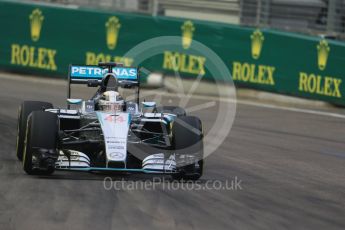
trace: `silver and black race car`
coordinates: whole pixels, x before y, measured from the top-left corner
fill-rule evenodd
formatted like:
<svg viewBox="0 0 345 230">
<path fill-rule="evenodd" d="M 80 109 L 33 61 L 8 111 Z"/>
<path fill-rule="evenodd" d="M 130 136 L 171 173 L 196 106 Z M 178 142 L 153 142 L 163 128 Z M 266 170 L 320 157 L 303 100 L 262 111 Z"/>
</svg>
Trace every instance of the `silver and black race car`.
<svg viewBox="0 0 345 230">
<path fill-rule="evenodd" d="M 203 141 L 202 124 L 199 118 L 192 116 L 187 116 L 183 108 L 172 106 L 157 106 L 155 102 L 140 102 L 140 70 L 136 68 L 130 68 L 114 63 L 101 63 L 97 66 L 81 66 L 71 65 L 69 69 L 68 82 L 67 109 L 55 108 L 51 103 L 35 101 L 24 101 L 21 105 L 18 112 L 17 157 L 22 162 L 25 172 L 31 175 L 50 175 L 56 170 L 87 171 L 113 171 L 123 172 L 171 174 L 174 179 L 197 180 L 203 175 Z M 81 84 L 99 88 L 94 96 L 87 100 L 77 99 L 71 99 L 71 84 Z M 134 92 L 134 97 L 127 98 L 120 93 L 121 88 Z"/>
</svg>

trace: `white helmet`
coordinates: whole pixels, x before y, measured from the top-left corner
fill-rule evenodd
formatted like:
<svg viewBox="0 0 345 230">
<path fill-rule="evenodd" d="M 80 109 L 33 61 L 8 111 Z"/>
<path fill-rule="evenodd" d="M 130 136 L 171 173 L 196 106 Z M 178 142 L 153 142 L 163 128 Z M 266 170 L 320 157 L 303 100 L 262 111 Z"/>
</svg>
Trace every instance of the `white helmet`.
<svg viewBox="0 0 345 230">
<path fill-rule="evenodd" d="M 124 108 L 124 101 L 123 99 L 118 92 L 114 91 L 107 91 L 103 93 L 98 105 L 99 105 L 99 110 L 107 112 L 122 112 Z"/>
</svg>

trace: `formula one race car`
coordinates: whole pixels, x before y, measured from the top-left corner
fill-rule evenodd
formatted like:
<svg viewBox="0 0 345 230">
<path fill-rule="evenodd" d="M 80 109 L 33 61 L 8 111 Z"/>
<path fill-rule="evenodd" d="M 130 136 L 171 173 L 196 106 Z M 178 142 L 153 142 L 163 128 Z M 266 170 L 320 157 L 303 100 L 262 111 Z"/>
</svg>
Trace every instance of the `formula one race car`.
<svg viewBox="0 0 345 230">
<path fill-rule="evenodd" d="M 110 171 L 123 172 L 171 174 L 174 179 L 197 180 L 203 175 L 203 140 L 202 125 L 199 118 L 192 116 L 187 116 L 185 110 L 179 107 L 171 106 L 157 106 L 155 102 L 140 102 L 139 96 L 140 82 L 140 70 L 136 68 L 130 68 L 114 63 L 101 63 L 97 66 L 69 66 L 67 109 L 54 108 L 52 104 L 47 102 L 29 101 L 23 102 L 19 109 L 18 116 L 17 151 L 17 158 L 22 161 L 25 172 L 29 174 L 50 175 L 56 170 L 91 171 Z M 89 87 L 98 87 L 97 93 L 90 100 L 71 99 L 71 84 L 83 84 Z M 132 91 L 132 97 L 125 97 L 120 91 Z"/>
</svg>

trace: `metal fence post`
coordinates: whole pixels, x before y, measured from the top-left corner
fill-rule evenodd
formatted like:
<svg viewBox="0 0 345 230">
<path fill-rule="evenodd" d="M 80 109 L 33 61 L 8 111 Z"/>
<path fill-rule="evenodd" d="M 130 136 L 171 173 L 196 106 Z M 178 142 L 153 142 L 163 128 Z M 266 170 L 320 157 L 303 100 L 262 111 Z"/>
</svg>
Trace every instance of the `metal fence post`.
<svg viewBox="0 0 345 230">
<path fill-rule="evenodd" d="M 337 4 L 338 0 L 328 0 L 328 4 L 327 19 L 327 31 L 328 33 L 336 31 L 336 18 L 337 14 L 336 12 Z"/>
<path fill-rule="evenodd" d="M 271 0 L 258 0 L 257 4 L 256 19 L 256 25 L 259 26 L 267 26 L 269 25 L 270 9 Z"/>
<path fill-rule="evenodd" d="M 152 13 L 152 17 L 153 15 L 154 17 L 158 15 L 158 0 L 152 0 L 151 2 L 152 6 L 151 4 Z"/>
<path fill-rule="evenodd" d="M 261 18 L 262 6 L 262 0 L 258 0 L 257 4 L 256 17 L 256 26 L 260 26 L 261 22 Z"/>
</svg>

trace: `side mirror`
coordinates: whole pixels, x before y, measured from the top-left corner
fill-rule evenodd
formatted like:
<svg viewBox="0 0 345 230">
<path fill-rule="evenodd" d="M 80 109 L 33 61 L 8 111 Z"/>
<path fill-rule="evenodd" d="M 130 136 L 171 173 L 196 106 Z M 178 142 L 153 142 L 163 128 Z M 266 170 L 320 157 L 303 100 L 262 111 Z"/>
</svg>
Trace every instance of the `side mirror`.
<svg viewBox="0 0 345 230">
<path fill-rule="evenodd" d="M 68 104 L 76 105 L 81 104 L 83 100 L 81 99 L 67 99 Z"/>
<path fill-rule="evenodd" d="M 156 106 L 156 102 L 142 102 L 144 108 L 155 108 Z"/>
</svg>

